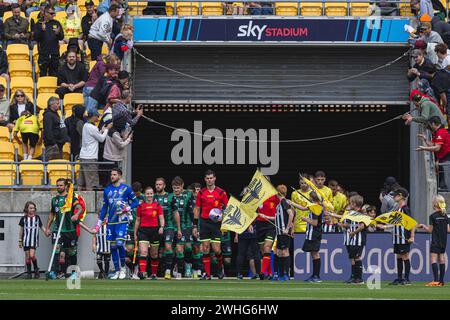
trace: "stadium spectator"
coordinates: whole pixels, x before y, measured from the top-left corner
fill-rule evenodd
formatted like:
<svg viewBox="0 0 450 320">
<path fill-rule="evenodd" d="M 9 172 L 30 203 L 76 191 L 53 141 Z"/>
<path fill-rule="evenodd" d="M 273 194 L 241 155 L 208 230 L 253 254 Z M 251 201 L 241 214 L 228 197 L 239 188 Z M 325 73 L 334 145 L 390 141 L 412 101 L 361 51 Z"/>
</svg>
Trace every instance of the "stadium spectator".
<svg viewBox="0 0 450 320">
<path fill-rule="evenodd" d="M 436 71 L 435 66 L 431 62 L 431 61 L 424 57 L 424 53 L 418 49 L 414 49 L 411 54 L 412 58 L 414 59 L 415 63 L 412 68 L 409 69 L 407 73 L 407 77 L 410 82 L 414 81 L 418 78 L 427 80 L 431 82 L 433 75 Z"/>
<path fill-rule="evenodd" d="M 17 120 L 14 129 L 14 138 L 18 143 L 22 145 L 23 155 L 23 160 L 29 160 L 33 159 L 35 148 L 39 140 L 39 134 L 41 129 L 37 118 L 34 114 L 29 111 L 25 110 Z M 21 135 L 21 139 L 17 136 L 19 131 Z"/>
<path fill-rule="evenodd" d="M 133 46 L 133 30 L 132 26 L 128 24 L 124 24 L 121 29 L 121 31 L 115 38 L 112 47 L 112 49 L 115 55 L 122 61 L 124 57 L 125 52 L 129 51 Z"/>
<path fill-rule="evenodd" d="M 70 152 L 72 160 L 74 161 L 78 158 L 81 148 L 82 130 L 83 132 L 84 120 L 83 116 L 86 109 L 81 105 L 77 104 L 72 107 L 72 115 L 65 119 L 65 124 L 67 128 L 69 139 L 70 137 Z"/>
<path fill-rule="evenodd" d="M 331 201 L 332 199 L 332 190 L 325 185 L 326 179 L 326 177 L 325 172 L 321 171 L 317 171 L 314 176 L 314 181 L 313 181 L 318 189 L 322 192 L 327 199 Z"/>
<path fill-rule="evenodd" d="M 441 120 L 444 125 L 448 124 L 444 116 L 438 106 L 429 100 L 429 99 L 418 94 L 415 94 L 412 99 L 419 113 L 420 114 L 416 116 L 412 116 L 409 112 L 401 117 L 405 122 L 406 126 L 412 122 L 416 122 L 419 123 L 426 124 L 429 119 L 434 116 L 438 116 Z"/>
<path fill-rule="evenodd" d="M 432 141 L 427 141 L 425 134 L 419 134 L 418 137 L 426 144 L 420 146 L 415 150 L 420 151 L 430 151 L 434 152 L 436 160 L 440 164 L 446 163 L 439 168 L 439 177 L 440 187 L 444 188 L 445 190 L 449 190 L 450 184 L 450 167 L 448 162 L 450 162 L 450 135 L 441 122 L 440 117 L 432 117 L 428 120 L 428 124 L 427 128 L 432 132 Z"/>
<path fill-rule="evenodd" d="M 97 63 L 91 71 L 90 75 L 85 87 L 84 93 L 88 94 L 87 105 L 87 112 L 99 109 L 103 109 L 106 104 L 108 96 L 112 87 L 117 81 L 119 69 L 117 57 L 114 55 L 110 55 L 108 59 L 103 60 L 100 55 L 97 61 Z M 104 75 L 105 71 L 107 75 Z"/>
<path fill-rule="evenodd" d="M 111 34 L 113 30 L 113 22 L 115 18 L 119 15 L 119 7 L 114 4 L 109 7 L 109 11 L 103 14 L 92 24 L 89 32 L 88 43 L 89 47 L 91 51 L 91 59 L 95 61 L 100 54 L 101 54 L 103 43 L 106 43 L 110 48 L 112 44 Z M 100 5 L 98 9 L 100 13 Z"/>
<path fill-rule="evenodd" d="M 58 83 L 57 81 L 59 87 L 55 91 L 59 96 L 62 100 L 66 93 L 82 93 L 85 84 L 88 78 L 88 73 L 82 63 L 77 61 L 77 57 L 75 52 L 69 52 L 67 55 L 67 63 L 63 65 L 60 69 L 58 73 Z"/>
<path fill-rule="evenodd" d="M 233 15 L 244 15 L 245 11 L 246 11 L 246 7 L 245 3 L 241 2 L 234 2 L 231 4 L 232 14 Z"/>
<path fill-rule="evenodd" d="M 255 270 L 254 277 L 256 274 L 260 274 L 261 265 L 259 257 L 259 252 L 257 239 L 256 224 L 254 221 L 243 233 L 239 234 L 235 234 L 235 242 L 237 242 L 237 252 L 236 267 L 237 279 L 241 280 L 243 279 L 242 272 L 244 261 L 247 260 L 247 261 L 254 260 L 255 266 Z"/>
<path fill-rule="evenodd" d="M 67 46 L 67 51 L 62 54 L 59 59 L 60 63 L 59 69 L 66 64 L 67 60 L 67 55 L 72 52 L 76 54 L 76 61 L 82 63 L 86 70 L 88 70 L 89 66 L 89 62 L 87 62 L 85 58 L 85 54 L 81 49 L 79 41 L 79 39 L 75 38 L 70 38 L 68 43 Z"/>
<path fill-rule="evenodd" d="M 79 43 L 79 47 L 83 47 L 82 33 L 81 18 L 76 15 L 76 6 L 74 5 L 67 4 L 65 9 L 67 16 L 62 19 L 61 23 L 64 33 L 64 42 L 69 44 L 69 39 L 73 38 L 77 38 Z"/>
<path fill-rule="evenodd" d="M 124 158 L 124 154 L 126 151 L 126 147 L 132 142 L 133 134 L 131 133 L 126 137 L 122 139 L 121 133 L 113 126 L 109 131 L 107 136 L 106 136 L 104 148 L 103 161 L 114 162 L 114 165 L 110 165 L 110 169 L 116 167 L 122 168 L 122 162 Z"/>
<path fill-rule="evenodd" d="M 27 111 L 34 115 L 34 108 L 33 103 L 29 101 L 28 97 L 25 94 L 23 90 L 19 89 L 15 92 L 15 93 L 10 106 L 10 120 L 9 118 L 10 123 L 15 124 L 17 119 L 19 118 L 24 111 Z"/>
<path fill-rule="evenodd" d="M 64 33 L 61 25 L 58 21 L 54 20 L 55 14 L 55 9 L 51 7 L 45 7 L 45 18 L 43 22 L 35 25 L 34 35 L 35 39 L 38 43 L 38 51 L 39 55 L 38 60 L 40 76 L 57 76 L 59 63 L 59 41 L 64 40 Z"/>
<path fill-rule="evenodd" d="M 309 200 L 309 195 L 312 191 L 309 186 L 304 180 L 301 176 L 299 179 L 299 184 L 300 188 L 294 191 L 291 195 L 291 201 L 295 204 L 303 206 L 306 206 L 306 200 L 310 201 Z M 308 217 L 309 213 L 309 210 L 304 210 L 298 209 L 294 205 L 295 212 L 296 212 L 294 220 L 294 228 L 295 232 L 306 232 L 306 222 L 302 220 L 302 217 Z M 303 174 L 301 175 L 304 177 L 307 175 Z"/>
<path fill-rule="evenodd" d="M 119 102 L 121 102 L 122 96 L 122 92 L 129 89 L 129 72 L 123 70 L 119 72 L 117 77 L 118 81 L 114 81 L 108 94 L 106 98 L 106 101 L 105 110 L 109 112 L 113 112 L 112 111 L 110 107 L 115 104 Z M 106 110 L 110 108 L 110 111 Z"/>
<path fill-rule="evenodd" d="M 30 23 L 31 39 L 34 39 L 34 35 L 35 29 L 37 24 L 41 24 L 44 22 L 45 18 L 45 10 L 48 6 L 48 2 L 41 2 L 39 5 L 38 9 L 34 11 L 40 10 L 36 18 L 36 22 L 35 20 L 30 18 Z"/>
<path fill-rule="evenodd" d="M 127 90 L 124 90 L 121 96 L 122 100 L 116 103 L 112 107 L 112 117 L 115 128 L 120 132 L 121 132 L 125 129 L 134 127 L 137 123 L 143 114 L 143 109 L 142 105 L 138 105 L 134 113 L 128 110 L 128 106 L 131 102 L 132 98 L 131 91 Z"/>
<path fill-rule="evenodd" d="M 431 17 L 435 16 L 434 15 L 433 4 L 432 6 L 431 0 L 411 0 L 410 4 L 411 10 L 415 15 L 416 16 L 420 19 L 421 16 L 426 14 Z"/>
<path fill-rule="evenodd" d="M 381 213 L 386 213 L 395 210 L 394 191 L 396 190 L 401 187 L 400 186 L 396 180 L 395 177 L 386 177 L 385 181 L 381 190 L 379 197 L 381 204 L 381 210 L 380 208 Z"/>
<path fill-rule="evenodd" d="M 19 4 L 12 4 L 12 17 L 8 18 L 4 23 L 4 33 L 8 44 L 12 44 L 16 43 L 21 44 L 28 44 L 29 38 L 30 40 L 29 25 L 28 20 L 25 18 L 20 16 L 21 11 Z"/>
<path fill-rule="evenodd" d="M 44 112 L 43 117 L 43 137 L 45 149 L 45 160 L 48 161 L 62 158 L 62 150 L 64 143 L 71 141 L 67 135 L 66 127 L 64 123 L 57 112 L 60 108 L 60 101 L 57 97 L 52 97 L 48 99 L 47 108 Z"/>
<path fill-rule="evenodd" d="M 1 45 L 0 47 L 0 77 L 1 77 L 5 78 L 7 82 L 9 82 L 8 67 L 8 61 L 7 57 L 6 50 L 5 51 Z"/>
<path fill-rule="evenodd" d="M 447 69 L 439 70 L 435 73 L 431 82 L 431 86 L 434 92 L 434 95 L 437 99 L 439 104 L 439 108 L 445 111 L 443 112 L 450 116 L 450 92 L 449 94 L 450 86 L 450 73 Z"/>
<path fill-rule="evenodd" d="M 273 9 L 270 3 L 264 2 L 266 3 L 254 2 L 250 2 L 249 6 L 248 11 L 250 15 L 273 15 Z"/>
<path fill-rule="evenodd" d="M 97 12 L 94 5 L 94 1 L 89 0 L 85 2 L 86 14 L 82 19 L 81 22 L 82 32 L 84 40 L 87 40 L 92 24 L 96 21 L 98 17 Z"/>
<path fill-rule="evenodd" d="M 443 43 L 443 41 L 441 37 L 437 32 L 432 30 L 431 23 L 429 22 L 424 22 L 419 26 L 418 31 L 420 38 L 421 39 L 425 41 L 427 43 Z"/>
<path fill-rule="evenodd" d="M 10 122 L 10 107 L 9 102 L 6 97 L 5 94 L 5 88 L 1 83 L 0 86 L 0 126 L 4 126 L 8 127 L 9 131 L 11 132 L 14 127 L 14 124 Z"/>
<path fill-rule="evenodd" d="M 439 34 L 440 34 L 444 42 L 450 33 L 450 24 L 440 19 L 440 17 L 436 16 L 435 16 L 431 19 L 432 29 L 435 31 Z"/>
<path fill-rule="evenodd" d="M 101 128 L 100 133 L 95 124 L 99 119 L 99 115 L 97 111 L 90 111 L 88 114 L 88 122 L 83 126 L 82 137 L 82 141 L 79 159 L 80 159 L 80 172 L 78 182 L 78 189 L 83 190 L 92 191 L 93 187 L 99 187 L 98 174 L 98 164 L 92 162 L 97 162 L 98 156 L 98 148 L 99 142 L 104 142 L 110 128 L 111 128 L 112 124 L 110 124 Z M 89 164 L 85 163 L 89 161 Z"/>
<path fill-rule="evenodd" d="M 435 47 L 435 51 L 438 57 L 438 61 L 437 64 L 441 69 L 445 69 L 446 67 L 450 65 L 450 57 L 448 54 L 448 48 L 446 44 L 442 43 L 441 44 L 437 44 Z"/>
<path fill-rule="evenodd" d="M 396 3 L 382 1 L 378 3 L 374 3 L 369 6 L 369 9 L 371 13 L 370 15 L 392 16 L 397 16 L 398 14 L 398 8 Z"/>
<path fill-rule="evenodd" d="M 142 13 L 144 14 L 142 15 L 166 15 L 166 3 L 164 2 L 147 2 L 147 6 L 144 9 Z"/>
<path fill-rule="evenodd" d="M 421 50 L 424 55 L 424 57 L 428 59 L 433 65 L 437 64 L 438 60 L 438 57 L 435 51 L 436 43 L 431 43 L 427 44 L 424 40 L 420 39 L 418 39 L 414 41 L 414 49 L 418 49 Z"/>
</svg>

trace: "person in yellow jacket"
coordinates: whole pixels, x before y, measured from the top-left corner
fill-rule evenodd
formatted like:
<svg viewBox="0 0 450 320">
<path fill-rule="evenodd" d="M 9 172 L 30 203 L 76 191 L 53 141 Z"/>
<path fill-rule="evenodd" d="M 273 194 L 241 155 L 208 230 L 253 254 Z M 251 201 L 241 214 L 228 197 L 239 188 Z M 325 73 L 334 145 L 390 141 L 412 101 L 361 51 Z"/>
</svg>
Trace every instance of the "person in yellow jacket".
<svg viewBox="0 0 450 320">
<path fill-rule="evenodd" d="M 14 137 L 19 144 L 22 144 L 23 156 L 23 160 L 28 160 L 33 159 L 35 148 L 39 140 L 39 133 L 41 129 L 37 117 L 29 111 L 25 110 L 17 120 L 14 129 Z M 17 136 L 20 131 L 21 139 Z"/>
<path fill-rule="evenodd" d="M 300 177 L 299 184 L 300 188 L 292 193 L 291 197 L 291 201 L 306 208 L 307 202 L 306 204 L 306 199 L 309 199 L 309 195 L 312 191 L 307 183 Z M 294 232 L 306 232 L 306 227 L 307 223 L 301 219 L 309 216 L 309 210 L 301 210 L 297 208 L 294 208 L 296 213 L 294 220 Z M 301 176 L 309 176 L 305 174 Z"/>
<path fill-rule="evenodd" d="M 77 38 L 80 48 L 83 48 L 82 32 L 81 19 L 77 13 L 77 6 L 75 5 L 67 4 L 65 9 L 67 16 L 62 19 L 61 23 L 64 33 L 64 43 L 69 43 L 70 38 Z"/>
<path fill-rule="evenodd" d="M 347 204 L 347 197 L 343 193 L 339 192 L 339 183 L 335 180 L 331 180 L 328 185 L 332 192 L 332 197 L 331 201 L 333 205 L 333 212 L 340 215 L 343 213 Z M 323 226 L 325 232 L 338 232 L 337 220 L 336 218 L 326 217 L 325 222 Z"/>
</svg>

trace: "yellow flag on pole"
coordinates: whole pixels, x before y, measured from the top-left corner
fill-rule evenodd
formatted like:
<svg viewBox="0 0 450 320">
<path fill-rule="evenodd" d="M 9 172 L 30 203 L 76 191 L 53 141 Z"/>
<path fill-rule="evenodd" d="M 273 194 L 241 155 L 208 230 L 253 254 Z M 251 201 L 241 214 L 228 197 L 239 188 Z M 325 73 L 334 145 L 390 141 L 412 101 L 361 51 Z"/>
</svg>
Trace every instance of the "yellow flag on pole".
<svg viewBox="0 0 450 320">
<path fill-rule="evenodd" d="M 341 216 L 340 222 L 342 222 L 347 219 L 348 220 L 360 223 L 362 222 L 363 224 L 367 226 L 371 224 L 373 220 L 372 219 L 371 217 L 363 213 L 351 210 L 350 211 L 346 211 L 342 217 Z"/>
<path fill-rule="evenodd" d="M 258 169 L 252 178 L 252 179 L 241 201 L 246 207 L 246 209 L 252 212 L 256 212 L 258 207 L 267 199 L 273 195 L 277 194 L 277 191 L 262 173 Z"/>
<path fill-rule="evenodd" d="M 64 213 L 70 212 L 72 209 L 74 194 L 74 190 L 73 185 L 71 182 L 69 185 L 68 195 L 67 193 L 66 199 L 64 204 L 61 208 L 61 212 Z"/>
<path fill-rule="evenodd" d="M 325 208 L 329 211 L 333 211 L 334 209 L 334 207 L 330 200 L 315 186 L 315 184 L 305 177 L 301 177 L 315 192 L 318 196 L 322 203 L 323 203 Z"/>
<path fill-rule="evenodd" d="M 254 211 L 250 210 L 248 206 L 240 202 L 235 198 L 231 196 L 225 209 L 223 212 L 223 216 L 222 220 L 221 229 L 223 231 L 227 230 L 235 232 L 239 234 L 245 231 L 256 218 L 257 216 L 256 210 Z"/>
<path fill-rule="evenodd" d="M 403 226 L 405 229 L 410 230 L 417 225 L 417 222 L 412 218 L 406 214 L 399 211 L 393 211 L 381 215 L 377 217 L 374 221 L 379 222 L 384 224 L 388 224 L 398 226 Z"/>
</svg>

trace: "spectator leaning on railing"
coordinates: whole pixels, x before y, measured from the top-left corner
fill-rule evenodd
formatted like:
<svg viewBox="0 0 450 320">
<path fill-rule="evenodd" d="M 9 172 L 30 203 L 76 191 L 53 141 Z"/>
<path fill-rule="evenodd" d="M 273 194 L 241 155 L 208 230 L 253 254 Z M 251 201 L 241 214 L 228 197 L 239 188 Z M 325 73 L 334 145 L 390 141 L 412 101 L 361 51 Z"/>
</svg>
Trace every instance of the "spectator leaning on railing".
<svg viewBox="0 0 450 320">
<path fill-rule="evenodd" d="M 408 70 L 407 75 L 408 80 L 411 82 L 418 78 L 427 80 L 431 82 L 433 75 L 436 71 L 435 66 L 431 62 L 431 61 L 424 57 L 424 53 L 418 49 L 414 49 L 411 54 L 411 55 L 415 61 L 413 67 Z"/>
<path fill-rule="evenodd" d="M 446 44 L 442 43 L 436 45 L 434 50 L 438 57 L 437 65 L 442 69 L 444 69 L 448 66 L 450 65 L 450 57 L 448 53 L 448 48 Z"/>
<path fill-rule="evenodd" d="M 13 16 L 7 19 L 4 23 L 4 27 L 5 37 L 8 44 L 12 44 L 16 43 L 23 44 L 28 44 L 30 37 L 29 28 L 29 24 L 27 19 L 20 16 L 21 11 L 19 4 L 12 4 L 12 12 Z"/>
<path fill-rule="evenodd" d="M 48 99 L 47 108 L 44 112 L 43 117 L 43 138 L 45 149 L 45 160 L 47 161 L 55 159 L 62 159 L 62 150 L 63 146 L 66 142 L 70 142 L 65 125 L 57 112 L 60 108 L 60 102 L 59 98 L 53 97 Z"/>
<path fill-rule="evenodd" d="M 436 116 L 440 118 L 443 125 L 448 124 L 446 119 L 437 105 L 429 100 L 428 98 L 424 97 L 419 94 L 415 94 L 412 99 L 415 106 L 418 110 L 416 111 L 419 113 L 417 116 L 413 116 L 409 113 L 402 116 L 402 119 L 405 120 L 405 124 L 409 124 L 412 122 L 420 123 L 426 125 L 428 121 L 432 117 Z"/>
<path fill-rule="evenodd" d="M 81 23 L 82 31 L 84 40 L 87 40 L 90 30 L 91 27 L 98 17 L 94 4 L 91 0 L 85 1 L 86 15 L 82 18 Z"/>
</svg>

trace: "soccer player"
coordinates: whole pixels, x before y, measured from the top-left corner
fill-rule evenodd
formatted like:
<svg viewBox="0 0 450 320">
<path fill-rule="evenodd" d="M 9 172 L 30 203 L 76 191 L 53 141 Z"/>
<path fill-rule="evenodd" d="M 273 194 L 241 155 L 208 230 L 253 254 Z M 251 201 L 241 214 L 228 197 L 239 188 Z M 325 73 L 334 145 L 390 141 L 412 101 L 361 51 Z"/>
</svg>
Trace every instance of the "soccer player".
<svg viewBox="0 0 450 320">
<path fill-rule="evenodd" d="M 198 236 L 193 236 L 192 257 L 192 268 L 193 272 L 192 273 L 193 278 L 201 277 L 203 265 L 202 263 L 202 259 L 201 244 L 199 240 Z M 191 207 L 190 211 L 192 212 L 192 221 L 193 219 L 193 212 L 198 194 L 202 188 L 200 183 L 192 183 L 188 188 L 193 194 L 191 202 Z M 198 224 L 197 227 L 198 229 Z"/>
<path fill-rule="evenodd" d="M 40 218 L 36 213 L 36 203 L 29 201 L 25 203 L 24 212 L 24 216 L 20 219 L 19 226 L 19 248 L 23 248 L 25 255 L 26 266 L 27 274 L 27 279 L 32 279 L 31 265 L 33 264 L 34 270 L 34 276 L 37 280 L 40 276 L 36 255 L 36 250 L 39 245 L 39 228 L 46 234 L 46 230 L 43 226 L 43 224 Z"/>
<path fill-rule="evenodd" d="M 445 200 L 440 194 L 433 197 L 433 210 L 436 210 L 429 218 L 429 225 L 420 224 L 416 227 L 422 229 L 431 234 L 430 257 L 434 279 L 435 280 L 425 285 L 427 286 L 444 286 L 445 268 L 445 257 L 447 241 L 447 233 L 450 232 L 449 219 L 445 211 L 446 205 Z M 439 262 L 439 273 L 438 270 L 438 260 Z"/>
<path fill-rule="evenodd" d="M 332 195 L 332 190 L 325 185 L 326 179 L 326 177 L 325 172 L 321 171 L 317 171 L 314 176 L 314 182 L 316 186 L 324 195 L 329 201 L 332 201 L 333 196 Z"/>
<path fill-rule="evenodd" d="M 145 202 L 141 203 L 137 208 L 136 222 L 134 226 L 134 236 L 139 242 L 139 270 L 138 277 L 142 280 L 146 278 L 148 254 L 148 249 L 150 245 L 151 269 L 151 279 L 156 281 L 159 261 L 158 260 L 158 255 L 159 241 L 160 237 L 163 233 L 165 224 L 163 209 L 159 203 L 154 200 L 154 191 L 152 187 L 147 187 L 145 190 Z"/>
<path fill-rule="evenodd" d="M 343 193 L 339 192 L 339 184 L 336 180 L 332 180 L 327 184 L 332 191 L 332 199 L 331 201 L 333 205 L 334 214 L 335 213 L 342 215 L 344 211 L 347 204 L 347 197 Z M 323 227 L 325 232 L 337 232 L 337 220 L 334 218 L 330 218 L 329 220 L 325 220 Z"/>
<path fill-rule="evenodd" d="M 136 207 L 131 212 L 131 218 L 130 218 L 127 230 L 126 244 L 125 248 L 127 253 L 125 262 L 131 273 L 133 279 L 139 279 L 137 273 L 140 270 L 137 268 L 137 264 L 132 264 L 134 253 L 136 240 L 134 236 L 134 227 L 136 219 Z M 133 182 L 132 185 L 132 189 L 140 205 L 142 203 L 146 200 L 145 199 L 142 193 L 142 186 L 140 182 Z"/>
<path fill-rule="evenodd" d="M 277 195 L 273 195 L 263 202 L 263 203 L 258 209 L 258 216 L 256 220 L 256 225 L 258 241 L 262 257 L 262 263 L 261 272 L 264 278 L 268 278 L 272 276 L 270 261 L 271 251 L 275 236 L 277 234 L 275 225 L 274 224 L 277 207 L 280 201 Z"/>
<path fill-rule="evenodd" d="M 410 285 L 410 280 L 409 278 L 411 266 L 409 256 L 411 242 L 414 242 L 415 228 L 407 230 L 402 226 L 393 226 L 393 235 L 394 253 L 396 254 L 397 264 L 397 278 L 390 285 Z M 393 192 L 393 196 L 399 211 L 409 216 L 411 215 L 410 209 L 407 205 L 406 200 L 409 195 L 408 191 L 401 187 Z M 405 275 L 403 279 L 403 266 Z"/>
<path fill-rule="evenodd" d="M 179 216 L 179 225 L 177 228 L 178 237 L 176 247 L 177 273 L 176 278 L 181 279 L 183 275 L 185 260 L 185 249 L 189 248 L 186 252 L 191 253 L 187 258 L 188 261 L 186 271 L 186 277 L 191 277 L 191 270 L 190 266 L 192 262 L 192 244 L 193 240 L 192 231 L 192 224 L 191 203 L 193 195 L 190 191 L 184 190 L 184 182 L 181 177 L 177 176 L 172 181 L 173 196 L 175 203 L 176 210 Z"/>
<path fill-rule="evenodd" d="M 291 240 L 291 236 L 290 234 L 293 227 L 294 211 L 285 198 L 287 194 L 287 187 L 284 185 L 277 186 L 277 190 L 279 193 L 277 197 L 279 201 L 276 207 L 276 214 L 275 219 L 277 243 L 277 254 L 279 258 L 279 267 L 280 271 L 279 276 L 279 281 L 284 281 L 289 280 L 290 258 L 289 252 L 289 248 Z"/>
<path fill-rule="evenodd" d="M 299 180 L 299 184 L 300 188 L 292 193 L 291 198 L 291 202 L 304 207 L 306 206 L 306 200 L 310 201 L 309 195 L 312 191 L 307 183 L 300 177 Z M 294 226 L 295 232 L 306 232 L 306 226 L 307 226 L 306 222 L 302 220 L 302 217 L 309 217 L 309 210 L 302 210 L 295 206 L 294 207 L 296 213 L 294 221 Z M 302 174 L 303 177 L 309 176 L 306 174 Z"/>
<path fill-rule="evenodd" d="M 92 238 L 92 250 L 95 255 L 96 253 L 97 265 L 100 271 L 98 275 L 97 279 L 106 279 L 108 276 L 111 257 L 110 243 L 107 240 L 107 224 L 103 223 L 101 227 L 99 228 L 99 232 L 95 234 Z"/>
<path fill-rule="evenodd" d="M 55 272 L 58 272 L 58 278 L 61 278 L 65 276 L 68 265 L 77 265 L 77 241 L 78 243 L 77 226 L 80 216 L 85 211 L 74 194 L 74 198 L 72 201 L 72 208 L 70 212 L 65 213 L 64 221 L 61 230 L 60 236 L 57 243 L 52 269 L 50 276 L 53 279 L 57 277 Z M 46 232 L 48 237 L 52 232 L 52 244 L 55 244 L 59 226 L 62 220 L 63 214 L 61 210 L 65 203 L 68 195 L 68 181 L 62 177 L 57 180 L 57 195 L 51 199 L 51 208 L 47 223 Z M 53 223 L 53 229 L 50 228 Z"/>
<path fill-rule="evenodd" d="M 112 259 L 114 264 L 115 272 L 110 278 L 114 280 L 126 278 L 125 258 L 126 256 L 125 243 L 129 219 L 132 209 L 138 206 L 139 203 L 130 186 L 121 182 L 122 172 L 118 167 L 111 170 L 111 184 L 104 189 L 103 196 L 103 203 L 97 224 L 94 230 L 96 234 L 106 218 L 108 235 L 106 239 L 110 242 Z"/>
<path fill-rule="evenodd" d="M 203 254 L 202 260 L 205 271 L 202 276 L 201 280 L 211 280 L 211 265 L 210 252 L 212 248 L 218 260 L 219 278 L 220 279 L 224 277 L 223 268 L 223 258 L 221 250 L 221 223 L 212 221 L 209 216 L 212 209 L 216 208 L 223 210 L 226 206 L 228 202 L 228 198 L 226 192 L 222 189 L 215 185 L 216 177 L 215 171 L 207 170 L 204 176 L 206 187 L 200 190 L 197 196 L 196 203 L 194 210 L 193 236 L 196 237 L 200 234 L 201 250 Z M 201 230 L 199 234 L 198 228 Z"/>
<path fill-rule="evenodd" d="M 229 270 L 230 265 L 231 267 L 232 254 L 231 233 L 228 231 L 226 231 L 222 233 L 221 240 L 221 252 L 222 250 L 223 259 L 224 273 L 226 273 L 225 271 Z"/>
<path fill-rule="evenodd" d="M 165 223 L 164 230 L 163 238 L 164 248 L 163 257 L 165 272 L 165 279 L 171 279 L 171 273 L 173 258 L 173 244 L 175 240 L 176 242 L 175 234 L 177 227 L 180 223 L 179 214 L 176 209 L 175 202 L 173 195 L 165 191 L 166 183 L 164 178 L 157 178 L 155 182 L 155 186 L 156 194 L 154 197 L 156 201 L 160 204 L 163 210 Z"/>
</svg>

